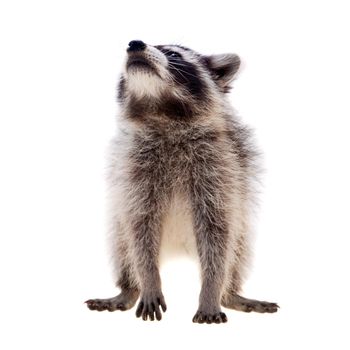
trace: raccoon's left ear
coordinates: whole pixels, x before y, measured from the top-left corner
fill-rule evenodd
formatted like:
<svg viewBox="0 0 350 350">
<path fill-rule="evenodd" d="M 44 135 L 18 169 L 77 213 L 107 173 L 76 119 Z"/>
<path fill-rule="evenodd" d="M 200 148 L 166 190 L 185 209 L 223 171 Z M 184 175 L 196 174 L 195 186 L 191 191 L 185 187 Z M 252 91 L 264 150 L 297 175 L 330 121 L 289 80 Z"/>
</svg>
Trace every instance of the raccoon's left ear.
<svg viewBox="0 0 350 350">
<path fill-rule="evenodd" d="M 235 54 L 218 54 L 220 55 L 202 56 L 202 62 L 209 70 L 214 80 L 217 84 L 222 92 L 228 92 L 231 87 L 230 85 L 234 78 L 234 77 L 238 70 L 241 62 L 239 56 Z"/>
</svg>

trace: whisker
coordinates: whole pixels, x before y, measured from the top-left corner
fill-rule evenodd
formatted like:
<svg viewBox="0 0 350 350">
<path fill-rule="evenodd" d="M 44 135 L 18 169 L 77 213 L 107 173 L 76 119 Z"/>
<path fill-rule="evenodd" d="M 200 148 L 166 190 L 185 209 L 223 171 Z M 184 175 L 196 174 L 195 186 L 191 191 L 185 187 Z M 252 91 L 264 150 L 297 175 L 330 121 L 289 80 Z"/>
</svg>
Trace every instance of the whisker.
<svg viewBox="0 0 350 350">
<path fill-rule="evenodd" d="M 162 53 L 166 55 L 168 53 L 173 51 L 170 49 L 169 49 L 165 51 L 161 51 Z"/>
<path fill-rule="evenodd" d="M 186 67 L 186 65 L 184 64 L 182 64 L 176 61 L 172 61 L 171 63 L 178 66 L 182 66 Z"/>
<path fill-rule="evenodd" d="M 182 67 L 188 67 L 188 65 L 184 64 L 174 61 L 171 61 L 173 62 L 169 62 L 173 65 L 174 65 Z"/>
<path fill-rule="evenodd" d="M 177 67 L 172 64 L 169 63 L 169 66 L 179 72 L 185 73 L 187 75 L 191 76 L 195 78 L 197 78 L 197 76 L 192 74 L 180 69 L 180 68 Z M 185 78 L 182 74 L 181 75 Z"/>
<path fill-rule="evenodd" d="M 182 72 L 181 74 L 181 71 L 179 69 L 171 65 L 169 65 L 170 67 L 174 69 L 186 80 L 188 80 L 182 73 L 187 73 L 183 71 Z"/>
</svg>

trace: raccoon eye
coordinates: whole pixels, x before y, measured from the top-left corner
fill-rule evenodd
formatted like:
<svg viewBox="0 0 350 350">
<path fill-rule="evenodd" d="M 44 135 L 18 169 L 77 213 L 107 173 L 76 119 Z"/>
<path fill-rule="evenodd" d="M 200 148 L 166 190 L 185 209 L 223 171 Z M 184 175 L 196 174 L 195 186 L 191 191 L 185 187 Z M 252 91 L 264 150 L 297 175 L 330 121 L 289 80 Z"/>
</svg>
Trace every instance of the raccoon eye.
<svg viewBox="0 0 350 350">
<path fill-rule="evenodd" d="M 178 53 L 173 51 L 170 51 L 166 53 L 167 56 L 173 58 L 179 58 L 182 56 Z"/>
</svg>

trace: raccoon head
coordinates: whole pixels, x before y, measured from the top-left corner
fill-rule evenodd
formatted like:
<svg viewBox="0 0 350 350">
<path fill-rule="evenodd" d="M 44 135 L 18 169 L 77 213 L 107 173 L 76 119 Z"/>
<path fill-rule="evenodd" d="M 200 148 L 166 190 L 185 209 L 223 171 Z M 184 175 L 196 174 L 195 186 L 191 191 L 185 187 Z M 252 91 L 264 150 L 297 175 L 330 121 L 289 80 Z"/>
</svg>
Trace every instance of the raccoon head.
<svg viewBox="0 0 350 350">
<path fill-rule="evenodd" d="M 152 46 L 138 40 L 134 40 L 129 43 L 126 60 L 118 89 L 118 99 L 124 109 L 127 116 L 131 118 L 144 117 L 148 115 L 159 115 L 171 118 L 182 119 L 205 114 L 216 104 L 223 100 L 223 95 L 229 91 L 234 77 L 240 65 L 240 58 L 234 54 L 227 54 L 204 56 L 188 48 L 177 45 L 162 45 Z"/>
</svg>

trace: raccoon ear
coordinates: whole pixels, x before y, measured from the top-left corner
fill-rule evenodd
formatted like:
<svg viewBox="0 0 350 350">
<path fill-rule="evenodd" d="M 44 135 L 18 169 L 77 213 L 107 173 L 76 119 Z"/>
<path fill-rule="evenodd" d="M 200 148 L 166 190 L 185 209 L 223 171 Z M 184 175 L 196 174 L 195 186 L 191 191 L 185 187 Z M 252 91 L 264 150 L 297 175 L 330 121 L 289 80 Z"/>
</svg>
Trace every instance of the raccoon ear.
<svg viewBox="0 0 350 350">
<path fill-rule="evenodd" d="M 239 56 L 235 54 L 218 54 L 220 55 L 202 56 L 202 62 L 209 70 L 214 80 L 222 91 L 223 92 L 228 92 L 231 87 L 230 85 L 234 78 L 234 77 L 238 70 L 241 62 Z"/>
</svg>

